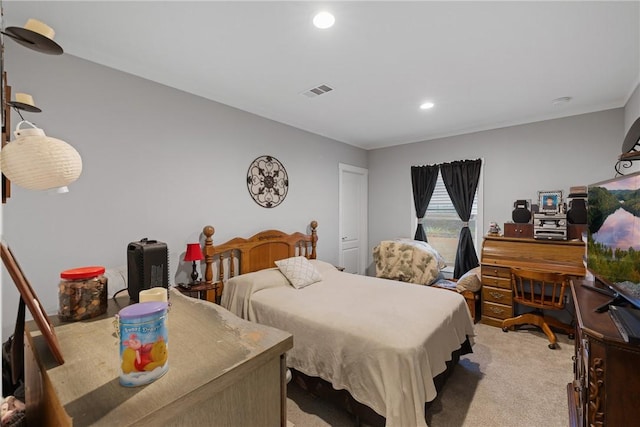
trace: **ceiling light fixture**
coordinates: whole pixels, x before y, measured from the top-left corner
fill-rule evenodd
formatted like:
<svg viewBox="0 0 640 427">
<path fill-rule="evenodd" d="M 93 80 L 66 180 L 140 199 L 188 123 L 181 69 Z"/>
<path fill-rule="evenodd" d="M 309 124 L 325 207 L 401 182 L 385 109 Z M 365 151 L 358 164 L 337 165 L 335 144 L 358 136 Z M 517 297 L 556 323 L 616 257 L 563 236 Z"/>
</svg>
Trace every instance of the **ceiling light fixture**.
<svg viewBox="0 0 640 427">
<path fill-rule="evenodd" d="M 420 109 L 425 110 L 433 108 L 435 104 L 431 102 L 426 102 L 420 105 Z"/>
<path fill-rule="evenodd" d="M 331 13 L 327 12 L 320 12 L 314 16 L 313 21 L 314 26 L 320 29 L 325 29 L 329 28 L 333 26 L 335 22 L 335 18 Z"/>
</svg>

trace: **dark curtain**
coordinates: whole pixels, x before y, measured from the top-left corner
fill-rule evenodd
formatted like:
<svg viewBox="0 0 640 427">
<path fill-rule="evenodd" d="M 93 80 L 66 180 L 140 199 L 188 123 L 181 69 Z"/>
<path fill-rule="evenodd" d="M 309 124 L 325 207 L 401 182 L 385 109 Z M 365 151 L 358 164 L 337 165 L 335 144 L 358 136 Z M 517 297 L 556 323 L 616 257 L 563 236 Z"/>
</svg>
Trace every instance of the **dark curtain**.
<svg viewBox="0 0 640 427">
<path fill-rule="evenodd" d="M 411 173 L 414 204 L 418 221 L 417 228 L 413 239 L 427 242 L 427 238 L 422 223 L 435 187 L 439 170 L 439 165 L 427 165 L 425 166 L 411 166 Z"/>
<path fill-rule="evenodd" d="M 460 233 L 459 241 L 455 261 L 454 278 L 458 278 L 468 271 L 480 265 L 475 250 L 471 233 L 468 226 L 468 222 L 471 214 L 473 201 L 477 187 L 479 179 L 481 167 L 481 159 L 476 160 L 467 160 L 441 164 L 440 167 L 442 178 L 451 200 L 460 218 L 463 222 L 463 226 Z"/>
</svg>

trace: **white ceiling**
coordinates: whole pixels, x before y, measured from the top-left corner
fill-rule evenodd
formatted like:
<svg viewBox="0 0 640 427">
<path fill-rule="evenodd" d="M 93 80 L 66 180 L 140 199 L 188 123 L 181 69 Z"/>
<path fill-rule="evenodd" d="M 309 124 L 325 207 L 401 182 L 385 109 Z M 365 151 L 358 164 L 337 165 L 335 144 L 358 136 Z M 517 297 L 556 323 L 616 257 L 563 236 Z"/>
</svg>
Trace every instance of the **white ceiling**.
<svg viewBox="0 0 640 427">
<path fill-rule="evenodd" d="M 4 27 L 24 25 L 29 17 L 42 20 L 56 30 L 55 39 L 69 54 L 139 76 L 355 146 L 371 149 L 624 106 L 640 79 L 640 1 L 497 2 L 379 2 L 375 1 L 331 2 L 110 1 L 3 1 Z M 332 11 L 337 21 L 330 30 L 319 30 L 311 25 L 312 16 L 319 10 Z M 303 92 L 324 83 L 335 90 L 315 98 L 304 97 Z M 552 99 L 570 96 L 573 101 L 561 106 L 553 105 Z M 432 110 L 419 110 L 419 105 L 428 99 L 436 104 Z"/>
</svg>

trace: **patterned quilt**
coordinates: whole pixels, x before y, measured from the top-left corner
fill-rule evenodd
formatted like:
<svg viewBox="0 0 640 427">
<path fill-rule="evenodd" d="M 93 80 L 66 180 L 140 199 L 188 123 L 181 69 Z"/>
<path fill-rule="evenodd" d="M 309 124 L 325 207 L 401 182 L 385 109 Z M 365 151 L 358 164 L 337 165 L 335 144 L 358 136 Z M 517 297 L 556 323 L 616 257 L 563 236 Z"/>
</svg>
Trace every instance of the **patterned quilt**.
<svg viewBox="0 0 640 427">
<path fill-rule="evenodd" d="M 383 241 L 373 249 L 373 257 L 376 267 L 376 275 L 377 277 L 424 285 L 430 285 L 437 279 L 440 271 L 439 261 L 434 253 L 411 244 L 398 241 Z"/>
</svg>

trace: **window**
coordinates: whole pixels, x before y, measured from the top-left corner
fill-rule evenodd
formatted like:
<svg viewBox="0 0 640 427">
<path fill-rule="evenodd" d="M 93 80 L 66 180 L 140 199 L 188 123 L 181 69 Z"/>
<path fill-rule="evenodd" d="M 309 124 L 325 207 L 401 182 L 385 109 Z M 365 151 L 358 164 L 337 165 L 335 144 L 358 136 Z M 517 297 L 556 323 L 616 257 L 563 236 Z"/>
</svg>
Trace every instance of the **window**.
<svg viewBox="0 0 640 427">
<path fill-rule="evenodd" d="M 430 202 L 428 207 L 423 226 L 425 230 L 429 244 L 436 248 L 444 258 L 447 264 L 447 270 L 453 271 L 460 232 L 462 227 L 462 223 L 452 203 L 440 174 L 439 173 L 435 188 Z M 478 255 L 479 228 L 477 223 L 481 223 L 478 213 L 478 196 L 482 191 L 482 172 L 474 199 L 469 225 L 476 249 Z M 417 224 L 414 220 L 414 231 Z"/>
</svg>

